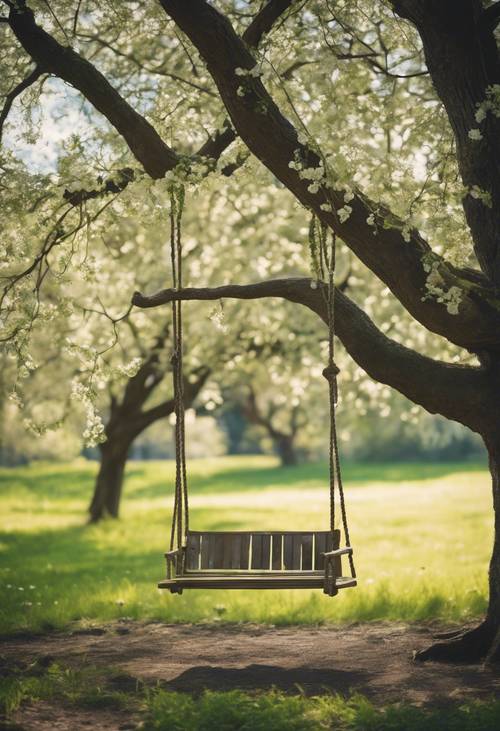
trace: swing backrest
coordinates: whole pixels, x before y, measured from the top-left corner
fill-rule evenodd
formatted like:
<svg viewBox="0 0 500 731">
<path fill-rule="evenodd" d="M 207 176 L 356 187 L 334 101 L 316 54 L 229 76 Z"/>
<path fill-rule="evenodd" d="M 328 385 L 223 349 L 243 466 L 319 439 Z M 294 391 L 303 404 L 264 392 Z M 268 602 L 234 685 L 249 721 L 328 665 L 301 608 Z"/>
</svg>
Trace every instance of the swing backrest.
<svg viewBox="0 0 500 731">
<path fill-rule="evenodd" d="M 325 531 L 263 532 L 259 531 L 245 532 L 213 532 L 189 531 L 186 538 L 186 571 L 214 570 L 263 571 L 324 571 L 323 552 L 333 550 L 339 547 L 340 531 Z"/>
</svg>

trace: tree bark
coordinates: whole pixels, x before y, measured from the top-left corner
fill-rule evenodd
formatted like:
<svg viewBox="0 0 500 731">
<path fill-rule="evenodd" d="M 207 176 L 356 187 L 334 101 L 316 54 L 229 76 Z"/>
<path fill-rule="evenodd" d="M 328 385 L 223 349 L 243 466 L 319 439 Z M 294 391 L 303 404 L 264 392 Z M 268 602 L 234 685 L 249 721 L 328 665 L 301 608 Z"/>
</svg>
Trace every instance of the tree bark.
<svg viewBox="0 0 500 731">
<path fill-rule="evenodd" d="M 118 518 L 122 492 L 124 472 L 131 443 L 128 439 L 112 441 L 108 440 L 105 444 L 99 445 L 101 456 L 99 469 L 95 484 L 93 497 L 89 508 L 90 522 L 95 523 L 106 517 Z"/>
<path fill-rule="evenodd" d="M 298 465 L 298 457 L 294 443 L 294 435 L 282 434 L 275 439 L 275 445 L 281 462 L 281 466 L 286 467 Z"/>
<path fill-rule="evenodd" d="M 488 575 L 489 599 L 486 615 L 483 621 L 471 630 L 453 632 L 446 635 L 437 635 L 439 641 L 416 653 L 415 659 L 419 661 L 455 662 L 460 663 L 471 663 L 482 661 L 497 665 L 500 661 L 500 429 L 493 427 L 484 439 L 489 455 L 489 464 L 492 481 L 493 504 L 494 510 L 494 540 Z"/>
</svg>

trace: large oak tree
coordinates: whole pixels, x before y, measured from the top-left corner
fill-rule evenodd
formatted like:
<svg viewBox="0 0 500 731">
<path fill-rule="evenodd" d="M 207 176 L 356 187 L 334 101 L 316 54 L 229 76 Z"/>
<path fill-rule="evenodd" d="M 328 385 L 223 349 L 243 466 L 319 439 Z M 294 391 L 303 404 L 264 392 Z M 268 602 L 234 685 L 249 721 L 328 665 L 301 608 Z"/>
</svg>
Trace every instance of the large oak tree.
<svg viewBox="0 0 500 731">
<path fill-rule="evenodd" d="M 495 538 L 489 573 L 489 604 L 485 620 L 476 628 L 422 651 L 421 659 L 500 659 L 500 390 L 500 215 L 500 71 L 496 30 L 500 15 L 500 4 L 470 0 L 397 0 L 377 3 L 305 2 L 278 0 L 247 5 L 236 1 L 210 4 L 204 0 L 167 0 L 131 4 L 132 23 L 164 11 L 166 24 L 141 59 L 103 18 L 102 32 L 91 33 L 95 59 L 70 45 L 78 37 L 79 11 L 61 3 L 62 21 L 40 23 L 24 0 L 3 0 L 9 14 L 1 21 L 11 32 L 31 65 L 7 98 L 2 124 L 15 97 L 46 74 L 60 78 L 75 88 L 110 124 L 142 169 L 154 180 L 177 174 L 202 158 L 210 168 L 236 138 L 326 229 L 334 232 L 373 275 L 384 284 L 412 319 L 471 357 L 462 363 L 444 362 L 389 338 L 349 295 L 336 291 L 336 332 L 350 355 L 372 378 L 394 388 L 429 411 L 459 422 L 481 435 L 489 453 L 495 515 Z M 139 87 L 150 71 L 172 81 L 180 79 L 177 62 L 169 69 L 164 60 L 174 46 L 184 48 L 193 75 L 182 76 L 182 83 L 206 97 L 208 105 L 221 104 L 228 119 L 200 145 L 194 158 L 173 149 L 168 125 L 157 112 L 148 115 L 137 102 L 138 86 L 130 86 L 131 73 L 119 75 L 107 63 L 108 77 L 97 68 L 103 47 L 136 68 Z M 327 316 L 321 282 L 313 289 L 310 278 L 294 277 L 218 287 L 162 291 L 150 296 L 137 294 L 133 300 L 139 307 L 156 307 L 177 298 L 207 300 L 223 298 L 283 298 L 309 308 L 326 322 Z M 420 192 L 414 187 L 409 210 L 398 205 L 399 188 L 389 183 L 398 176 L 379 160 L 377 142 L 379 131 L 366 103 L 367 86 L 372 88 L 375 112 L 391 106 L 384 129 L 388 149 L 409 139 L 424 127 L 423 110 L 431 111 L 432 134 L 420 140 L 423 156 L 433 164 Z M 94 189 L 71 191 L 66 199 L 75 206 L 127 187 L 138 173 L 127 171 Z M 316 130 L 314 114 L 302 123 L 304 103 L 315 109 L 314 88 L 290 89 L 298 72 L 312 79 L 324 76 L 323 111 Z M 448 231 L 463 238 L 464 258 L 453 261 L 432 234 L 432 222 L 448 218 Z M 327 59 L 356 65 L 365 70 L 349 85 L 336 88 Z M 293 28 L 285 51 L 287 66 L 276 71 L 272 31 L 288 27 Z M 347 143 L 340 119 L 344 102 L 352 150 L 343 156 L 338 150 Z M 423 220 L 410 215 L 426 195 L 431 203 Z M 364 130 L 356 121 L 357 106 L 364 106 L 371 121 Z M 464 217 L 459 220 L 448 189 L 453 187 Z M 388 47 L 388 28 L 398 34 L 396 47 Z M 210 78 L 200 74 L 200 58 Z M 297 56 L 293 57 L 293 38 L 297 38 Z M 411 178 L 402 168 L 398 174 Z"/>
</svg>

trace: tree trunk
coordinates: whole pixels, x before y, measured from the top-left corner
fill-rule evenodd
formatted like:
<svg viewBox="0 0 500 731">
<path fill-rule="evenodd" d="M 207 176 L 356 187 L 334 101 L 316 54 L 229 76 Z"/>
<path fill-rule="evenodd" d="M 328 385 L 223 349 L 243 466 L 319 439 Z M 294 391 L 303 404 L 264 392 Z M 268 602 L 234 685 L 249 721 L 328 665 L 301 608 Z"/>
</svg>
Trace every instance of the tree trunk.
<svg viewBox="0 0 500 731">
<path fill-rule="evenodd" d="M 130 445 L 129 441 L 117 443 L 112 438 L 100 446 L 101 458 L 99 471 L 96 480 L 93 496 L 89 510 L 90 516 L 90 522 L 97 522 L 105 517 L 117 518 L 119 514 L 119 508 L 123 482 L 124 472 Z"/>
<path fill-rule="evenodd" d="M 484 440 L 489 456 L 489 463 L 492 480 L 492 484 L 494 515 L 494 541 L 489 570 L 489 603 L 485 619 L 477 626 L 470 630 L 453 632 L 443 635 L 437 635 L 440 641 L 417 653 L 414 659 L 423 661 L 428 660 L 447 662 L 476 662 L 484 660 L 490 663 L 500 663 L 500 657 L 500 434 L 497 430 Z"/>
<path fill-rule="evenodd" d="M 298 462 L 298 458 L 294 444 L 294 435 L 282 434 L 275 438 L 275 447 L 281 461 L 281 466 L 295 466 Z"/>
</svg>

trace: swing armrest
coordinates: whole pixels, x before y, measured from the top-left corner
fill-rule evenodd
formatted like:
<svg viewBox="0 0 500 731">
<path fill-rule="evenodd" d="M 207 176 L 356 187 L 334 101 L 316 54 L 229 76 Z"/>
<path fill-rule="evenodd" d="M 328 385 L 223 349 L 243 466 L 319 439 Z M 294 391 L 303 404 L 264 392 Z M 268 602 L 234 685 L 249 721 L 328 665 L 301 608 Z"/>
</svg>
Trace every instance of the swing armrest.
<svg viewBox="0 0 500 731">
<path fill-rule="evenodd" d="M 183 546 L 182 548 L 178 548 L 167 552 L 164 554 L 167 559 L 172 558 L 173 558 L 184 551 L 184 550 Z"/>
<path fill-rule="evenodd" d="M 320 553 L 326 558 L 330 558 L 345 555 L 352 555 L 353 551 L 352 547 L 347 547 Z"/>
</svg>

